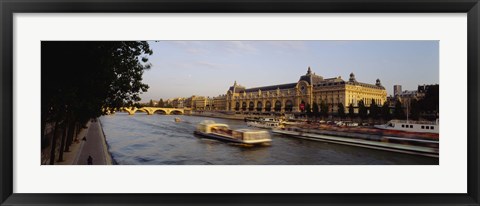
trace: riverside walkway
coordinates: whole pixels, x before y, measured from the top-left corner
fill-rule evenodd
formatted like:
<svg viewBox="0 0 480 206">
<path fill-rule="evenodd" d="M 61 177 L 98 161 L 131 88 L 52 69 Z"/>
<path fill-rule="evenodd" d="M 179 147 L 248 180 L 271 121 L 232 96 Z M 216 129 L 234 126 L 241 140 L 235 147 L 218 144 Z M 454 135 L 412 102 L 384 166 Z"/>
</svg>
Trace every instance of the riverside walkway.
<svg viewBox="0 0 480 206">
<path fill-rule="evenodd" d="M 104 135 L 99 121 L 97 120 L 92 120 L 86 133 L 85 137 L 79 137 L 81 144 L 78 152 L 73 162 L 74 165 L 87 165 L 88 163 L 87 159 L 90 155 L 93 159 L 92 164 L 95 165 L 112 165 L 112 160 L 108 152 L 108 151 Z"/>
</svg>

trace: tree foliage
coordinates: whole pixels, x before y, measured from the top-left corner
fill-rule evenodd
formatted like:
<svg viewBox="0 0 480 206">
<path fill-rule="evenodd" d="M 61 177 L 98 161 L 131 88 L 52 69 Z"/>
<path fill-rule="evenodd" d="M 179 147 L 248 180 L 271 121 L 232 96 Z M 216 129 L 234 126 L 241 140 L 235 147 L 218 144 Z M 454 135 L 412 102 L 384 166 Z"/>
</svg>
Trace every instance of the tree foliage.
<svg viewBox="0 0 480 206">
<path fill-rule="evenodd" d="M 415 99 L 411 99 L 413 100 L 410 100 L 408 112 L 409 112 L 409 119 L 418 120 L 420 116 L 420 106 L 417 100 Z"/>
<path fill-rule="evenodd" d="M 381 108 L 381 114 L 383 119 L 386 120 L 390 120 L 391 116 L 390 118 L 391 115 L 390 112 L 390 108 L 388 102 L 385 102 Z"/>
<path fill-rule="evenodd" d="M 343 104 L 341 103 L 338 104 L 338 108 L 337 112 L 339 117 L 344 118 L 345 118 L 345 109 Z"/>
<path fill-rule="evenodd" d="M 71 121 L 84 125 L 89 119 L 98 117 L 107 112 L 107 108 L 112 111 L 117 108 L 125 106 L 130 106 L 141 100 L 139 95 L 148 90 L 148 85 L 142 83 L 143 72 L 151 66 L 148 62 L 148 56 L 153 53 L 147 42 L 131 41 L 132 42 L 118 41 L 94 42 L 71 41 L 67 42 L 55 41 L 41 41 L 41 98 L 42 132 L 47 122 L 59 123 L 71 125 L 66 130 L 73 130 L 76 124 L 66 123 Z M 66 151 L 71 143 L 71 137 L 69 136 L 65 145 Z M 53 150 L 56 145 L 51 145 Z"/>
<path fill-rule="evenodd" d="M 404 119 L 405 118 L 405 114 L 403 108 L 402 109 L 402 104 L 398 99 L 395 104 L 394 113 L 394 118 L 400 119 Z"/>
<path fill-rule="evenodd" d="M 305 107 L 305 110 L 307 117 L 312 117 L 312 113 L 313 115 L 310 104 L 308 102 Z"/>
<path fill-rule="evenodd" d="M 352 103 L 349 105 L 349 116 L 352 120 L 355 116 L 354 107 Z"/>
<path fill-rule="evenodd" d="M 366 119 L 367 118 L 368 110 L 363 100 L 360 100 L 358 104 L 359 113 L 359 117 L 362 119 Z"/>
<path fill-rule="evenodd" d="M 158 103 L 158 107 L 162 107 L 160 108 L 165 107 L 165 104 L 162 98 L 161 98 Z"/>
<path fill-rule="evenodd" d="M 321 101 L 320 108 L 320 113 L 322 116 L 326 118 L 327 116 L 328 118 L 329 113 L 328 109 L 329 109 L 327 104 L 323 101 Z"/>
<path fill-rule="evenodd" d="M 313 116 L 315 117 L 319 117 L 319 113 L 320 115 L 319 111 L 319 107 L 317 103 L 315 102 L 314 101 L 312 108 Z"/>
<path fill-rule="evenodd" d="M 379 115 L 379 112 L 380 114 L 379 108 L 374 99 L 372 99 L 370 106 L 370 112 L 369 114 L 370 118 L 377 119 Z"/>
</svg>

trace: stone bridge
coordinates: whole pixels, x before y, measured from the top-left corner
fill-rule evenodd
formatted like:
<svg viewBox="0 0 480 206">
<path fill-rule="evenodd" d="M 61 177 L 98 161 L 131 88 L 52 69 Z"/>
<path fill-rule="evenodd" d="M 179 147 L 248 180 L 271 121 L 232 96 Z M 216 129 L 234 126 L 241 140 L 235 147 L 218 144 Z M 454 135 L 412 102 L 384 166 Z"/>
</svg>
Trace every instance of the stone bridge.
<svg viewBox="0 0 480 206">
<path fill-rule="evenodd" d="M 129 115 L 133 115 L 138 111 L 146 112 L 148 115 L 152 115 L 157 111 L 162 111 L 167 115 L 169 115 L 173 113 L 184 114 L 186 113 L 184 112 L 188 112 L 191 110 L 184 108 L 167 108 L 149 107 L 143 107 L 139 108 L 133 107 L 124 107 L 120 108 L 121 111 L 125 111 L 129 113 Z"/>
</svg>

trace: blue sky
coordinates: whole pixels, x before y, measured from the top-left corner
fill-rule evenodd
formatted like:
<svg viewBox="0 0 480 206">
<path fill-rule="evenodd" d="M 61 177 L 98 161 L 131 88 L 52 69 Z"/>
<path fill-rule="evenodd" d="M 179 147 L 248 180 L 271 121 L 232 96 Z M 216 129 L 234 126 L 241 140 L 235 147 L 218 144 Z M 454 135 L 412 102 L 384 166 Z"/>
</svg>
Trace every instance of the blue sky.
<svg viewBox="0 0 480 206">
<path fill-rule="evenodd" d="M 142 102 L 177 97 L 188 97 L 192 95 L 209 96 L 215 96 L 226 93 L 227 89 L 236 81 L 247 88 L 297 82 L 300 76 L 305 74 L 309 66 L 318 75 L 328 78 L 340 76 L 347 81 L 350 73 L 355 73 L 357 81 L 374 84 L 378 77 L 387 90 L 388 95 L 393 94 L 393 85 L 400 84 L 403 90 L 416 90 L 419 84 L 439 84 L 439 41 L 433 41 L 150 41 L 150 46 L 154 53 L 149 58 L 153 68 L 144 72 L 143 81 L 150 86 L 149 91 L 141 95 Z"/>
</svg>

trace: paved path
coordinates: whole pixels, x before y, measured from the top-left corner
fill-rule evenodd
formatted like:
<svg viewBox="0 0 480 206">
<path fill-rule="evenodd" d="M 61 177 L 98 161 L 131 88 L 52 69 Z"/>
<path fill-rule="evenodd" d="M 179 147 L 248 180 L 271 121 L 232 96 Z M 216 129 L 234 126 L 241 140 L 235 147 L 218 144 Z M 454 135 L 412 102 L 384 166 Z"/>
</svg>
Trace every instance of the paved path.
<svg viewBox="0 0 480 206">
<path fill-rule="evenodd" d="M 80 141 L 82 141 L 82 145 L 81 145 L 79 153 L 76 158 L 73 164 L 80 165 L 86 165 L 88 164 L 87 160 L 90 155 L 93 159 L 93 165 L 104 165 L 111 164 L 111 159 L 109 155 L 103 134 L 99 121 L 90 122 L 89 130 L 86 135 L 86 141 L 83 140 L 83 137 L 79 137 Z"/>
</svg>

